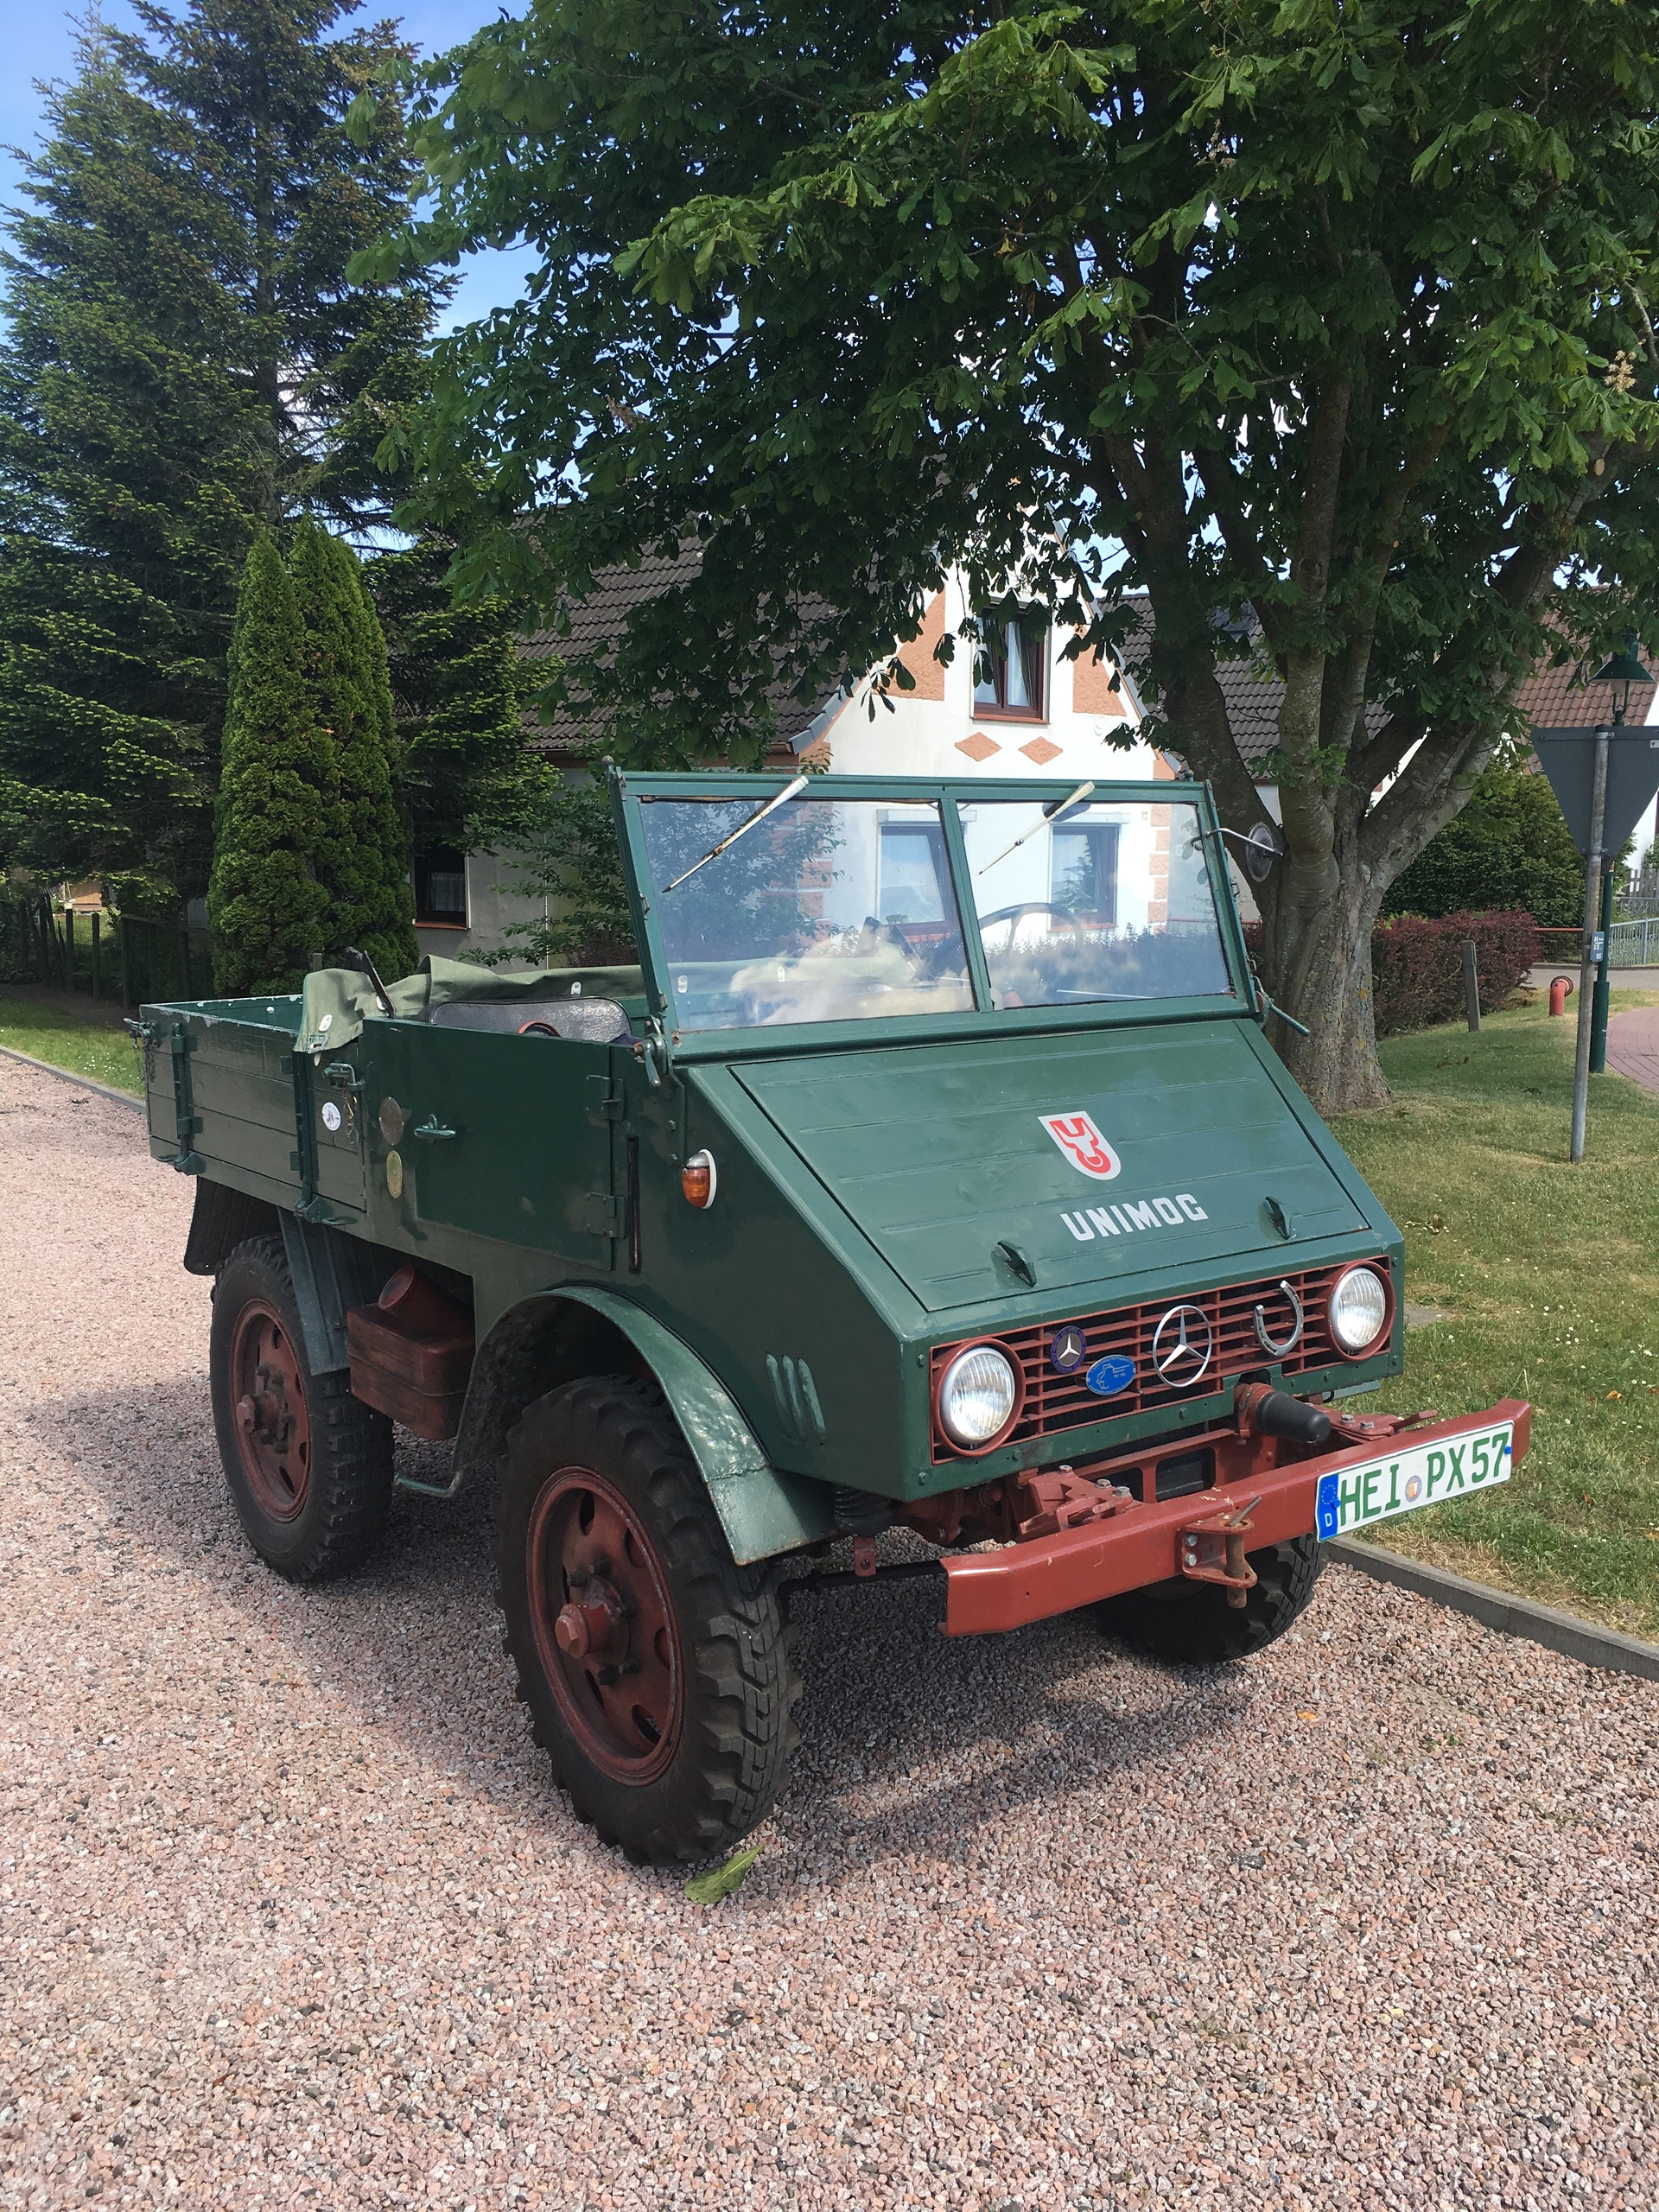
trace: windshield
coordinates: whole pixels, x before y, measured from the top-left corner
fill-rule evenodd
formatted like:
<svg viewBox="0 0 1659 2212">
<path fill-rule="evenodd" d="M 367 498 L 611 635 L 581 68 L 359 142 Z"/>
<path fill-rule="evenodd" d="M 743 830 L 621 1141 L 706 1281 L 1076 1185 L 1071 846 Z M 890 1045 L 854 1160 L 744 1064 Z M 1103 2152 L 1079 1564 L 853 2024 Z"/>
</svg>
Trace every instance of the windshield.
<svg viewBox="0 0 1659 2212">
<path fill-rule="evenodd" d="M 998 800 L 960 808 L 972 888 L 995 1005 L 1000 1008 L 1229 994 L 1231 988 L 1196 806 L 1190 804 L 1097 803 L 1061 807 L 1052 820 L 1036 801 Z"/>
<path fill-rule="evenodd" d="M 652 902 L 668 958 L 672 1030 L 747 1027 L 972 1010 L 973 996 L 937 802 L 903 804 L 836 798 L 812 790 L 758 820 L 755 798 L 641 798 L 639 817 L 652 887 Z M 752 819 L 753 826 L 714 858 L 709 851 Z"/>
</svg>

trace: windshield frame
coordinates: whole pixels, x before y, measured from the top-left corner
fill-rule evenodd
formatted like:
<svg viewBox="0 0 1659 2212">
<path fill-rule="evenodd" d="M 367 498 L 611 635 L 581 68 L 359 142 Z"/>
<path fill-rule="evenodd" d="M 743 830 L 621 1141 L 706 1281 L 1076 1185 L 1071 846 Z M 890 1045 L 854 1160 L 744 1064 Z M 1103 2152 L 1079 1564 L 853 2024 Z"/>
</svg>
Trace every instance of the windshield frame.
<svg viewBox="0 0 1659 2212">
<path fill-rule="evenodd" d="M 1000 801 L 1045 805 L 1064 800 L 1077 789 L 1077 779 L 948 779 L 855 776 L 817 774 L 793 804 L 811 804 L 816 798 L 938 804 L 975 1001 L 971 1009 L 751 1027 L 669 1030 L 669 1042 L 677 1058 L 720 1058 L 816 1049 L 1126 1026 L 1220 1017 L 1255 1018 L 1255 996 L 1218 822 L 1208 784 L 1185 779 L 1096 780 L 1090 804 L 1192 804 L 1197 810 L 1231 990 L 1224 995 L 1007 1007 L 995 1005 L 958 808 Z M 655 800 L 752 800 L 758 805 L 778 797 L 798 772 L 635 772 L 611 768 L 609 787 L 650 1013 L 665 1024 L 671 1012 L 671 964 L 655 910 L 658 898 L 650 873 L 641 817 L 641 802 Z"/>
</svg>

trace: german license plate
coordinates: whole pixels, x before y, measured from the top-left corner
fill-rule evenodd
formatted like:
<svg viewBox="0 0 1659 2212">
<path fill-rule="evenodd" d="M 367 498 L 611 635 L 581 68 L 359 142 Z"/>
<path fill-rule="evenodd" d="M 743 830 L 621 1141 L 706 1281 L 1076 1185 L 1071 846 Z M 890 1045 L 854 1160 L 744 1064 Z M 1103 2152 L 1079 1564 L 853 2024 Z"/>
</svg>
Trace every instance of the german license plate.
<svg viewBox="0 0 1659 2212">
<path fill-rule="evenodd" d="M 1512 1424 L 1509 1423 L 1428 1444 L 1413 1446 L 1376 1460 L 1328 1472 L 1319 1478 L 1317 1493 L 1317 1534 L 1324 1541 L 1421 1508 L 1467 1497 L 1510 1479 L 1513 1466 Z"/>
</svg>

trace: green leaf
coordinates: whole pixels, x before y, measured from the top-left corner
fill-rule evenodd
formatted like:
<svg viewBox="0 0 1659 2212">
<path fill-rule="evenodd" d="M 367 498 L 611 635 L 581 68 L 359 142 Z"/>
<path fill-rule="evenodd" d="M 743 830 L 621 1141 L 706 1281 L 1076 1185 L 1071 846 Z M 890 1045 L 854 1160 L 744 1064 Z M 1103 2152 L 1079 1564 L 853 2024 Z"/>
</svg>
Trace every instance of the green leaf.
<svg viewBox="0 0 1659 2212">
<path fill-rule="evenodd" d="M 757 1846 L 735 1853 L 720 1866 L 690 1878 L 684 1885 L 683 1894 L 693 1902 L 711 1904 L 719 1903 L 737 1890 L 762 1853 Z"/>
<path fill-rule="evenodd" d="M 372 92 L 365 87 L 359 91 L 349 104 L 343 120 L 346 132 L 353 144 L 365 149 L 373 140 L 378 115 L 378 104 Z"/>
</svg>

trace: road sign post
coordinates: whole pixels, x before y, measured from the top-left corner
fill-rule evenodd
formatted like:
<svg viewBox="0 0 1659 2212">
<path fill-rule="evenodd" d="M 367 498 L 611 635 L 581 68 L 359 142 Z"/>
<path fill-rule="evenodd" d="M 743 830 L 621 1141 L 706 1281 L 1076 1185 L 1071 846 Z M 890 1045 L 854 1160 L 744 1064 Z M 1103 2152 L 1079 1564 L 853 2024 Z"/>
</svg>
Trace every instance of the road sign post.
<svg viewBox="0 0 1659 2212">
<path fill-rule="evenodd" d="M 1583 1160 L 1586 1134 L 1588 1075 L 1591 1063 L 1592 969 L 1596 966 L 1594 938 L 1600 899 L 1611 730 L 1604 727 L 1595 732 L 1580 967 L 1575 1065 L 1571 1122 L 1570 1160 L 1575 1165 Z"/>
<path fill-rule="evenodd" d="M 1596 981 L 1592 995 L 1590 1072 L 1594 1073 L 1605 1071 L 1610 991 L 1610 969 L 1611 955 L 1611 930 L 1616 874 L 1611 856 L 1605 854 L 1602 863 Z"/>
<path fill-rule="evenodd" d="M 1608 997 L 1606 951 L 1612 892 L 1611 862 L 1659 791 L 1659 730 L 1625 725 L 1621 702 L 1611 723 L 1592 730 L 1584 727 L 1533 729 L 1533 747 L 1560 804 L 1570 831 L 1586 862 L 1570 1148 L 1571 1161 L 1580 1162 L 1585 1154 L 1588 1076 L 1605 1068 Z M 1600 677 L 1628 683 L 1647 674 L 1632 657 L 1627 664 L 1611 664 Z"/>
</svg>

